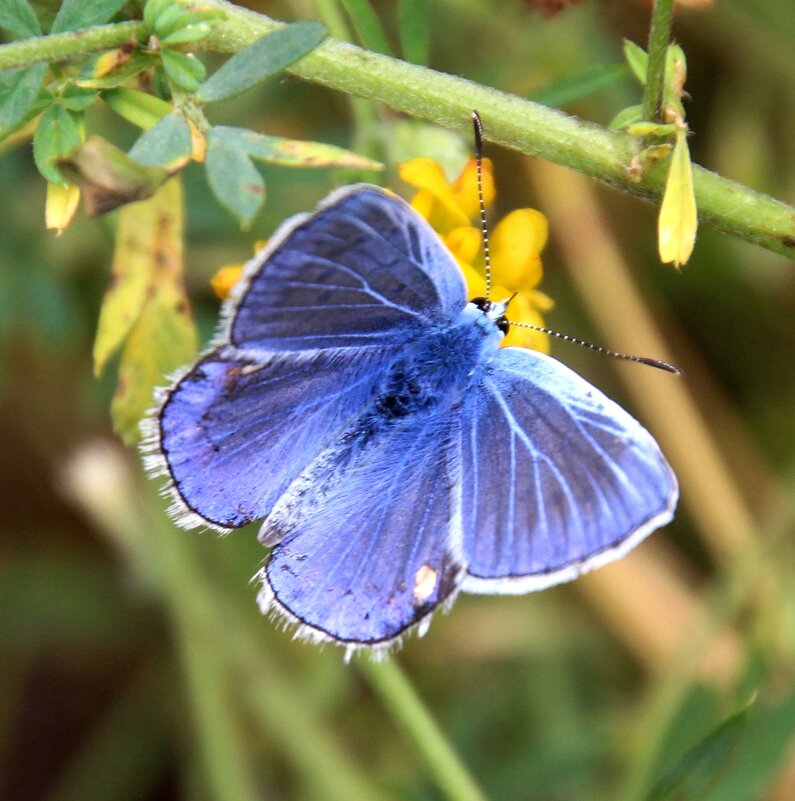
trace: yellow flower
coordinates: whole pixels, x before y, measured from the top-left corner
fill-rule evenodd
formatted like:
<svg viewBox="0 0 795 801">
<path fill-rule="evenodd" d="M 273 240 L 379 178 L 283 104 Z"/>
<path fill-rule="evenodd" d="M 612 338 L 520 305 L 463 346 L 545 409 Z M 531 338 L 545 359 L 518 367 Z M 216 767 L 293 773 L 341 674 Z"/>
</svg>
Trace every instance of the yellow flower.
<svg viewBox="0 0 795 801">
<path fill-rule="evenodd" d="M 215 295 L 221 300 L 227 299 L 232 289 L 242 276 L 245 264 L 231 264 L 219 268 L 210 280 L 211 287 Z M 254 245 L 253 252 L 255 254 L 265 247 L 267 241 L 256 241 Z"/>
<path fill-rule="evenodd" d="M 464 272 L 470 297 L 484 296 L 486 292 L 485 270 L 477 193 L 476 164 L 474 159 L 469 160 L 461 173 L 452 183 L 447 181 L 441 167 L 430 158 L 413 159 L 399 167 L 401 179 L 419 190 L 412 200 L 412 205 L 435 229 L 454 256 Z M 490 254 L 492 278 L 491 297 L 495 300 L 502 300 L 517 292 L 510 306 L 508 316 L 511 320 L 538 326 L 545 325 L 541 313 L 551 310 L 554 301 L 537 289 L 543 274 L 540 254 L 548 238 L 548 224 L 544 214 L 530 208 L 515 210 L 502 219 L 490 234 Z M 549 335 L 516 326 L 512 326 L 501 344 L 526 347 L 549 352 Z M 487 207 L 493 202 L 495 193 L 491 161 L 483 159 L 483 182 L 484 202 Z"/>
</svg>

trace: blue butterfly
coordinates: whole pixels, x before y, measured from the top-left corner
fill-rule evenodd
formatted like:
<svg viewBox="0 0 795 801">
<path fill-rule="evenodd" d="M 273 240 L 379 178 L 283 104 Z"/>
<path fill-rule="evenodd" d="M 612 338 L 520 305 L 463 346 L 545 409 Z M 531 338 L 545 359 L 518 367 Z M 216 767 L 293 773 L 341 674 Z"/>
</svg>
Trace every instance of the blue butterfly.
<svg viewBox="0 0 795 801">
<path fill-rule="evenodd" d="M 405 201 L 375 186 L 358 185 L 333 192 L 314 214 L 291 218 L 252 262 L 225 309 L 222 330 L 208 351 L 166 391 L 149 425 L 149 468 L 168 474 L 178 522 L 186 526 L 206 525 L 225 532 L 264 518 L 259 539 L 273 550 L 260 573 L 259 605 L 299 625 L 299 634 L 356 648 L 389 645 L 414 626 L 424 633 L 434 609 L 451 604 L 458 593 L 524 593 L 564 582 L 625 554 L 655 529 L 671 520 L 678 496 L 677 480 L 651 435 L 625 411 L 561 363 L 541 353 L 518 348 L 498 348 L 507 326 L 504 303 L 468 301 L 462 272 L 430 226 Z"/>
</svg>

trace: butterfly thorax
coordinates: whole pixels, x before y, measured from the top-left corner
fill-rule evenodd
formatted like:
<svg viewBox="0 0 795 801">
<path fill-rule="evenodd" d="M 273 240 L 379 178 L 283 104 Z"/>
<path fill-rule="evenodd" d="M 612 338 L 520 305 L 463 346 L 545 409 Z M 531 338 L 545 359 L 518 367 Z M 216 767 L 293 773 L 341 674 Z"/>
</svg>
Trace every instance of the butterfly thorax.
<svg viewBox="0 0 795 801">
<path fill-rule="evenodd" d="M 455 404 L 467 390 L 478 367 L 483 364 L 497 347 L 503 336 L 493 321 L 471 304 L 467 304 L 453 324 L 429 328 L 405 345 L 400 354 L 392 363 L 376 395 L 376 410 L 387 418 L 397 418 L 432 410 L 441 403 Z"/>
</svg>

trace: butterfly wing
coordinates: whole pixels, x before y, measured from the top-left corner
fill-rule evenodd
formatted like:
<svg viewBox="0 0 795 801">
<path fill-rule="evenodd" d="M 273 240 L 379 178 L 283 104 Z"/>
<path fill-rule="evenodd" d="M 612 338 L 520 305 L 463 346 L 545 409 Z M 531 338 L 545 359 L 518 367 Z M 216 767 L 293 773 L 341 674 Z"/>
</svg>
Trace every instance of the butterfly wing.
<svg viewBox="0 0 795 801">
<path fill-rule="evenodd" d="M 455 595 L 461 575 L 460 558 L 453 545 L 460 521 L 453 488 L 460 480 L 460 465 L 448 443 L 460 440 L 458 415 L 436 411 L 417 419 L 412 416 L 364 427 L 334 446 L 295 482 L 263 525 L 261 537 L 265 543 L 278 542 L 260 576 L 264 584 L 259 598 L 263 612 L 272 609 L 302 626 L 301 633 L 319 640 L 331 640 L 357 646 L 389 643 Z"/>
<path fill-rule="evenodd" d="M 508 347 L 499 351 L 483 369 L 479 381 L 471 392 L 464 415 L 462 450 L 463 495 L 462 500 L 463 547 L 468 573 L 462 588 L 473 593 L 526 592 L 572 579 L 582 573 L 621 556 L 656 528 L 670 521 L 678 496 L 677 480 L 650 434 L 629 414 L 568 368 L 544 354 Z"/>
<path fill-rule="evenodd" d="M 463 274 L 430 227 L 406 202 L 376 187 L 362 185 L 333 193 L 313 215 L 303 215 L 285 224 L 266 249 L 247 266 L 245 281 L 224 308 L 227 324 L 214 349 L 164 393 L 160 407 L 146 427 L 149 469 L 170 475 L 175 517 L 184 525 L 208 524 L 226 531 L 265 516 L 292 479 L 361 415 L 395 356 L 428 326 L 447 320 L 465 304 Z"/>
<path fill-rule="evenodd" d="M 388 348 L 429 324 L 445 322 L 459 312 L 466 302 L 465 284 L 460 269 L 426 221 L 399 197 L 373 186 L 359 185 L 334 192 L 311 216 L 302 215 L 286 223 L 263 253 L 250 262 L 229 314 L 228 342 L 241 349 L 276 351 L 327 348 Z"/>
<path fill-rule="evenodd" d="M 377 354 L 360 354 L 357 359 L 341 361 L 333 352 L 316 352 L 300 360 L 289 354 L 274 354 L 262 360 L 248 359 L 229 349 L 208 354 L 168 391 L 155 420 L 155 455 L 149 467 L 162 469 L 170 476 L 177 504 L 174 510 L 184 525 L 210 524 L 221 529 L 237 528 L 267 515 L 277 498 L 310 461 L 356 419 L 372 394 L 373 376 L 380 374 L 381 362 Z"/>
</svg>

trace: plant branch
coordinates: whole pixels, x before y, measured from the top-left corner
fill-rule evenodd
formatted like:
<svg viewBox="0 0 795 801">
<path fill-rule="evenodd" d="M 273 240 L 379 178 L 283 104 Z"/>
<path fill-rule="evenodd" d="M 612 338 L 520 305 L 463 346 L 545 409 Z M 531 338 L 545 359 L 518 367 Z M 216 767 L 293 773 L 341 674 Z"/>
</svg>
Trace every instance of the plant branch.
<svg viewBox="0 0 795 801">
<path fill-rule="evenodd" d="M 643 116 L 644 120 L 657 121 L 662 99 L 667 50 L 670 40 L 673 17 L 673 8 L 674 0 L 655 0 L 652 12 L 648 44 L 648 59 L 643 108 Z"/>
<path fill-rule="evenodd" d="M 366 656 L 357 661 L 357 666 L 409 737 L 413 740 L 432 772 L 438 785 L 451 801 L 486 801 L 485 797 L 452 748 L 394 659 L 390 658 L 378 662 Z"/>
<path fill-rule="evenodd" d="M 41 62 L 56 62 L 70 58 L 81 57 L 117 47 L 133 38 L 139 39 L 146 35 L 147 29 L 143 22 L 132 21 L 105 25 L 57 34 L 44 36 L 39 36 L 14 42 L 0 46 L 0 70 L 26 66 Z"/>
<path fill-rule="evenodd" d="M 356 96 L 365 97 L 417 117 L 470 133 L 472 108 L 477 108 L 484 122 L 486 137 L 492 142 L 565 166 L 647 201 L 658 202 L 664 189 L 667 163 L 656 163 L 637 183 L 630 178 L 627 168 L 638 148 L 638 140 L 623 133 L 611 131 L 532 102 L 476 83 L 361 49 L 353 45 L 329 39 L 289 69 L 296 76 Z M 701 219 L 711 221 L 720 229 L 795 260 L 795 208 L 697 166 L 694 170 L 695 193 Z M 52 57 L 65 58 L 116 46 L 141 31 L 140 23 L 122 23 L 79 32 L 18 42 L 0 47 L 0 69 L 29 64 Z M 220 0 L 204 0 L 204 5 L 224 10 L 226 19 L 217 21 L 204 46 L 217 52 L 234 53 L 266 33 L 283 25 L 270 18 Z M 46 45 L 48 39 L 57 40 L 58 48 Z"/>
<path fill-rule="evenodd" d="M 467 132 L 471 130 L 471 110 L 476 107 L 484 122 L 486 138 L 493 142 L 567 167 L 647 201 L 658 203 L 664 190 L 668 162 L 655 164 L 637 183 L 631 179 L 627 169 L 638 147 L 637 139 L 581 120 L 521 98 L 465 80 L 329 39 L 289 69 L 292 74 L 337 90 L 375 100 L 407 114 Z M 711 221 L 720 229 L 795 260 L 795 208 L 694 165 L 695 192 L 701 219 Z M 215 51 L 232 53 L 281 24 L 254 12 L 233 6 L 223 0 L 205 0 L 206 4 L 226 11 L 227 19 L 217 25 L 206 44 Z"/>
</svg>

